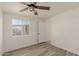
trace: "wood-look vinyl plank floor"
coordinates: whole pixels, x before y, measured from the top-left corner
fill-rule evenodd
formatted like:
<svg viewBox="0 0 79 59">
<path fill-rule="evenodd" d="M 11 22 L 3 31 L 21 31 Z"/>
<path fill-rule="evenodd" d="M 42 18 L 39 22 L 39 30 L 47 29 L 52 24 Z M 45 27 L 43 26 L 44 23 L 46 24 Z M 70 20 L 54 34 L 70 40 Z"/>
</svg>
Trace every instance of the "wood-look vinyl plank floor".
<svg viewBox="0 0 79 59">
<path fill-rule="evenodd" d="M 48 43 L 41 43 L 39 44 L 33 45 L 29 47 L 19 49 L 12 51 L 4 53 L 3 56 L 79 56 L 77 55 L 62 49 L 56 47 Z"/>
</svg>

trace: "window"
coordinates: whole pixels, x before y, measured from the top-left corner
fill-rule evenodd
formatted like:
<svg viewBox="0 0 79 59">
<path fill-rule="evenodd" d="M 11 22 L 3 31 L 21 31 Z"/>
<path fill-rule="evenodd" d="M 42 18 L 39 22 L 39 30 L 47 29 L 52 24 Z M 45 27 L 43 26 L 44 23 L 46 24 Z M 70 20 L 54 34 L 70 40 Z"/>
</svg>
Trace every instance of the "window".
<svg viewBox="0 0 79 59">
<path fill-rule="evenodd" d="M 29 33 L 29 29 L 30 21 L 29 20 L 17 19 L 12 19 L 12 32 L 13 36 L 18 35 L 28 35 Z"/>
</svg>

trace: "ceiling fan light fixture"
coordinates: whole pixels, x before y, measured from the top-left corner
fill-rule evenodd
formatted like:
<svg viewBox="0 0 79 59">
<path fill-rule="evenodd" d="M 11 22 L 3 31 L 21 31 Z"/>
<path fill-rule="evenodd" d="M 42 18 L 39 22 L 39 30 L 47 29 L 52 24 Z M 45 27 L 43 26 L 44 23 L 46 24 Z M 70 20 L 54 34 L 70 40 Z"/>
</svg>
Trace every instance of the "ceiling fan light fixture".
<svg viewBox="0 0 79 59">
<path fill-rule="evenodd" d="M 29 11 L 33 12 L 31 11 L 34 11 L 34 9 L 35 8 L 31 7 L 30 6 Z"/>
<path fill-rule="evenodd" d="M 34 14 L 37 15 L 38 15 L 37 11 L 34 11 Z"/>
<path fill-rule="evenodd" d="M 38 3 L 36 2 L 29 4 L 25 3 L 21 3 L 23 4 L 28 6 L 28 7 L 21 10 L 21 12 L 26 11 L 24 10 L 29 10 L 30 12 L 34 12 L 35 15 L 39 15 L 38 14 L 36 10 L 37 9 L 46 10 L 50 10 L 50 7 L 48 6 L 39 6 L 35 5 Z"/>
</svg>

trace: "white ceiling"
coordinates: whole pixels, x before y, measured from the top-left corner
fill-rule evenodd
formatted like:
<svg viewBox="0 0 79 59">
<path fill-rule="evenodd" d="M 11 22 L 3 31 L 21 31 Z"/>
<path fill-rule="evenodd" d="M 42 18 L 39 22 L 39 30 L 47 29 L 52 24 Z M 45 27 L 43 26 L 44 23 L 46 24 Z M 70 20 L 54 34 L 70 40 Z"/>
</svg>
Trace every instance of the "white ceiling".
<svg viewBox="0 0 79 59">
<path fill-rule="evenodd" d="M 37 8 L 38 15 L 35 16 L 34 14 L 28 11 L 23 12 L 19 12 L 19 10 L 24 9 L 22 8 L 28 7 L 18 2 L 0 2 L 0 9 L 1 7 L 3 11 L 13 13 L 20 14 L 28 16 L 29 14 L 30 17 L 34 17 L 42 19 L 47 19 L 56 15 L 57 14 L 70 10 L 75 8 L 79 7 L 79 3 L 77 2 L 38 2 L 37 5 L 40 5 L 43 6 L 41 5 L 46 6 L 50 6 L 51 8 L 49 11 L 45 10 L 38 10 Z"/>
</svg>

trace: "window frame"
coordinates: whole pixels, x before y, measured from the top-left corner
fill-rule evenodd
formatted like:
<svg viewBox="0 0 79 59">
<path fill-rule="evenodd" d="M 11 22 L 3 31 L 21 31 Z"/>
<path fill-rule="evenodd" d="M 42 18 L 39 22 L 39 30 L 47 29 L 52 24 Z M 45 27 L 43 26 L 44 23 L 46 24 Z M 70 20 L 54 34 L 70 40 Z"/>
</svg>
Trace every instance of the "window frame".
<svg viewBox="0 0 79 59">
<path fill-rule="evenodd" d="M 12 18 L 12 20 L 21 20 L 22 21 L 22 25 L 15 25 L 12 24 L 12 36 L 19 36 L 23 35 L 29 35 L 30 34 L 29 30 L 30 32 L 30 28 L 28 27 L 30 27 L 30 23 L 31 23 L 30 20 L 23 19 Z M 18 26 L 18 27 L 21 26 L 22 28 L 21 34 L 20 35 L 14 34 L 13 33 L 13 27 L 17 27 L 16 26 Z M 27 24 L 23 24 L 23 20 L 25 21 L 25 20 L 30 22 L 27 26 Z M 28 26 L 27 28 L 28 30 L 27 29 L 28 33 L 27 31 L 26 34 L 25 33 L 25 31 L 24 27 Z"/>
</svg>

